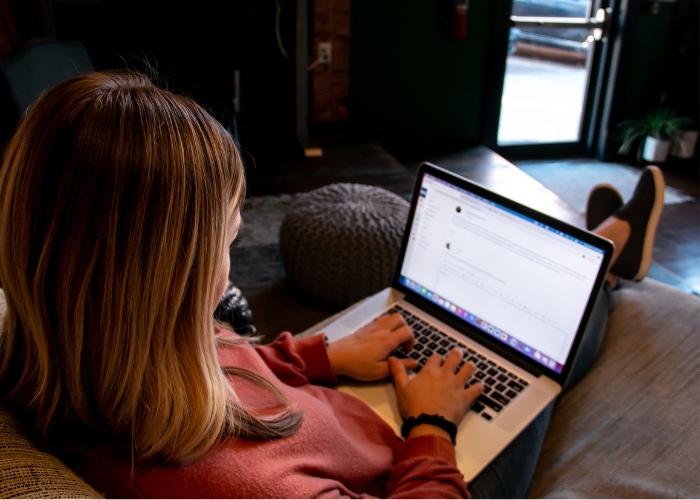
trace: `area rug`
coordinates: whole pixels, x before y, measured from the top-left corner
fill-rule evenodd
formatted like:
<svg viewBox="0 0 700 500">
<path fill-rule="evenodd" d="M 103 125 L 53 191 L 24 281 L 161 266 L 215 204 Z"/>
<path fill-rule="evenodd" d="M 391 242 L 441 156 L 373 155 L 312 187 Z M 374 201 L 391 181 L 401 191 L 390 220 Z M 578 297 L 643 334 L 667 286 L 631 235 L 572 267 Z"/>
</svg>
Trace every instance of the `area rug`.
<svg viewBox="0 0 700 500">
<path fill-rule="evenodd" d="M 573 162 L 567 161 L 564 168 L 559 161 L 545 162 L 531 162 L 523 161 L 516 164 L 519 168 L 555 193 L 572 207 L 581 213 L 585 213 L 588 194 L 597 183 L 607 183 L 616 187 L 625 201 L 631 196 L 641 173 L 641 169 L 622 164 L 608 163 Z M 667 186 L 665 190 L 664 203 L 668 205 L 696 201 L 693 197 L 671 187 Z"/>
<path fill-rule="evenodd" d="M 413 176 L 408 173 L 405 167 L 376 143 L 359 142 L 347 145 L 337 145 L 325 148 L 321 157 L 299 158 L 279 168 L 267 168 L 263 165 L 250 164 L 246 166 L 248 193 L 252 196 L 262 196 L 285 193 L 293 193 L 307 191 L 325 184 L 337 182 L 351 182 L 374 185 L 381 185 L 387 182 L 395 189 L 405 185 L 410 193 L 413 183 Z"/>
<path fill-rule="evenodd" d="M 237 245 L 243 248 L 277 244 L 279 232 L 283 217 L 296 198 L 298 194 L 283 194 L 275 196 L 268 196 L 250 197 L 246 199 L 242 212 L 243 225 Z"/>
<path fill-rule="evenodd" d="M 261 343 L 267 343 L 284 331 L 299 333 L 337 312 L 310 300 L 298 291 L 287 279 L 279 248 L 279 229 L 285 214 L 296 198 L 297 194 L 282 194 L 282 195 L 251 197 L 246 200 L 242 213 L 243 225 L 236 242 L 231 248 L 231 268 L 229 277 L 234 284 L 239 287 L 249 303 L 253 316 L 253 321 L 261 338 Z"/>
</svg>

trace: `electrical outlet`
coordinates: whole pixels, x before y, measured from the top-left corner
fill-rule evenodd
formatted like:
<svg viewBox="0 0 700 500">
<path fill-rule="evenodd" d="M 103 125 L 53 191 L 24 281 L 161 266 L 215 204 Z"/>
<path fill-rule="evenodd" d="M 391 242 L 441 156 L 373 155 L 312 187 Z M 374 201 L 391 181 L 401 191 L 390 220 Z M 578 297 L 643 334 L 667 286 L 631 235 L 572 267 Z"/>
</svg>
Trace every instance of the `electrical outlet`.
<svg viewBox="0 0 700 500">
<path fill-rule="evenodd" d="M 319 42 L 318 47 L 318 61 L 322 64 L 331 64 L 331 42 Z"/>
</svg>

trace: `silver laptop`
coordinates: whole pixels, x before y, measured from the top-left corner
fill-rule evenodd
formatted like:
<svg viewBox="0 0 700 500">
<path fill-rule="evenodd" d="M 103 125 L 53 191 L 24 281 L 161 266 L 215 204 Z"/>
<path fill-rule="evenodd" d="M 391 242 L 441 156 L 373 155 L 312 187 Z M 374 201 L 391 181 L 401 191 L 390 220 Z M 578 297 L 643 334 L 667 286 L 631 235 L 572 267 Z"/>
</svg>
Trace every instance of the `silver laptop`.
<svg viewBox="0 0 700 500">
<path fill-rule="evenodd" d="M 467 481 L 471 480 L 513 440 L 561 391 L 608 267 L 613 247 L 610 241 L 536 211 L 434 165 L 425 162 L 419 168 L 407 224 L 392 286 L 349 308 L 322 328 L 331 341 L 346 336 L 379 315 L 400 310 L 414 329 L 416 344 L 408 355 L 420 362 L 435 352 L 443 354 L 456 345 L 462 346 L 465 361 L 472 361 L 478 367 L 473 380 L 481 380 L 486 388 L 458 427 L 456 450 L 458 464 Z M 398 434 L 401 424 L 391 380 L 375 383 L 344 383 L 338 388 L 367 402 Z"/>
</svg>

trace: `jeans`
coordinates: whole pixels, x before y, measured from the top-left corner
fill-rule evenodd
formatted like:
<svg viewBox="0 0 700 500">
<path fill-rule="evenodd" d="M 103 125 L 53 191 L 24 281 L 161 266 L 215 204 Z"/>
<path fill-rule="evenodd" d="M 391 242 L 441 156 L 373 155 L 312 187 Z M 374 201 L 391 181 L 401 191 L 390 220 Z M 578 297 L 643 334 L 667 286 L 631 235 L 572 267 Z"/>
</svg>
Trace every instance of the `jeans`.
<svg viewBox="0 0 700 500">
<path fill-rule="evenodd" d="M 468 488 L 473 498 L 524 498 L 531 482 L 553 410 L 556 402 L 552 402 L 538 416 L 535 420 L 478 475 L 470 483 Z M 595 304 L 570 373 L 563 387 L 565 392 L 583 378 L 595 362 L 604 337 L 608 314 L 613 310 L 614 302 L 611 288 L 606 281 Z"/>
</svg>

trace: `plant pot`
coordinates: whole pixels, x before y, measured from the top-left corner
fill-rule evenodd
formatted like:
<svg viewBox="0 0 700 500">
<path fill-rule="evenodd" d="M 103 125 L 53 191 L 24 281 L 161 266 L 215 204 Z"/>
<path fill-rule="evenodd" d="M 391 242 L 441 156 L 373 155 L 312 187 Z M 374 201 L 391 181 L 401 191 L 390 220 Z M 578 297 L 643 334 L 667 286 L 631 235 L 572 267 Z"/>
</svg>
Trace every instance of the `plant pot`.
<svg viewBox="0 0 700 500">
<path fill-rule="evenodd" d="M 676 157 L 686 159 L 691 158 L 695 155 L 695 150 L 698 139 L 698 130 L 685 130 L 680 132 L 671 145 L 670 154 Z"/>
<path fill-rule="evenodd" d="M 644 143 L 644 147 L 642 155 L 642 158 L 648 162 L 653 163 L 662 163 L 666 161 L 668 157 L 670 146 L 670 140 L 666 139 L 658 139 L 651 136 L 647 136 Z"/>
</svg>

